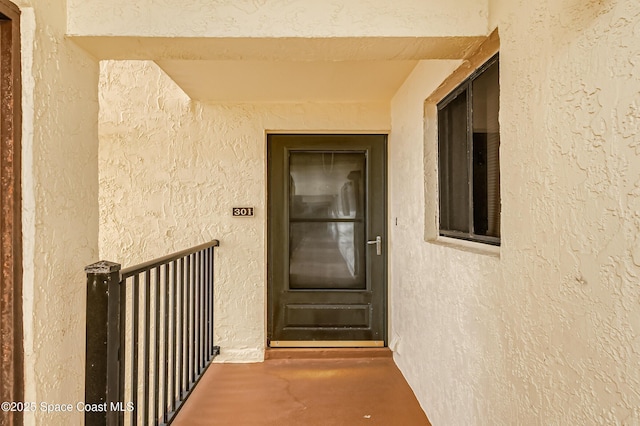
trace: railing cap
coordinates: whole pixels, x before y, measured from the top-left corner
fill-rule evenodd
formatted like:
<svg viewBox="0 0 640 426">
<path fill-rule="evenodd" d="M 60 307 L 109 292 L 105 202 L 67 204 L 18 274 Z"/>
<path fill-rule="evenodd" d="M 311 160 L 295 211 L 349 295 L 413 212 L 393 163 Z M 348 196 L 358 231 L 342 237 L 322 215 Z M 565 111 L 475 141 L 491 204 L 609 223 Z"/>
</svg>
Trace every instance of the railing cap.
<svg viewBox="0 0 640 426">
<path fill-rule="evenodd" d="M 89 265 L 85 267 L 85 272 L 88 274 L 107 274 L 119 271 L 121 270 L 121 264 L 116 263 L 108 261 L 100 261 L 93 264 Z"/>
</svg>

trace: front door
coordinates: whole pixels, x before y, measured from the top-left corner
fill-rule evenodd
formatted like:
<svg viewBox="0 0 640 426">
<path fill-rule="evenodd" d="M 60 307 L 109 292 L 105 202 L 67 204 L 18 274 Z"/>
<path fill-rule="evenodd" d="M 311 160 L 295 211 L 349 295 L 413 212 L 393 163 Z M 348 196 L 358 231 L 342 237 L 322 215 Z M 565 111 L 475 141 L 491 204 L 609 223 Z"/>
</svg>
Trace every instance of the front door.
<svg viewBox="0 0 640 426">
<path fill-rule="evenodd" d="M 271 347 L 317 346 L 385 346 L 386 335 L 386 135 L 309 135 L 275 134 L 268 137 L 269 225 L 268 275 L 269 279 L 268 338 Z"/>
</svg>

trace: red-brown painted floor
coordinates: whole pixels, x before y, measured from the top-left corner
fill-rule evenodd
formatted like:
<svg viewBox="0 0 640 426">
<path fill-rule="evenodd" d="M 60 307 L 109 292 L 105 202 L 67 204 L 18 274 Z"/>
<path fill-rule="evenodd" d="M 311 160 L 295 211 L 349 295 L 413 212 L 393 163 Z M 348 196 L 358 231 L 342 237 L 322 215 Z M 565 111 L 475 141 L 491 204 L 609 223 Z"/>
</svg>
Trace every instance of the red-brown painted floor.
<svg viewBox="0 0 640 426">
<path fill-rule="evenodd" d="M 345 351 L 335 350 L 287 350 L 276 349 L 269 351 L 266 362 L 249 364 L 212 364 L 207 371 L 179 413 L 173 424 L 178 426 L 223 425 L 243 426 L 248 425 L 325 425 L 329 426 L 374 425 L 430 425 L 415 396 L 391 358 L 389 350 L 349 350 Z M 314 358 L 314 352 L 321 358 Z"/>
</svg>

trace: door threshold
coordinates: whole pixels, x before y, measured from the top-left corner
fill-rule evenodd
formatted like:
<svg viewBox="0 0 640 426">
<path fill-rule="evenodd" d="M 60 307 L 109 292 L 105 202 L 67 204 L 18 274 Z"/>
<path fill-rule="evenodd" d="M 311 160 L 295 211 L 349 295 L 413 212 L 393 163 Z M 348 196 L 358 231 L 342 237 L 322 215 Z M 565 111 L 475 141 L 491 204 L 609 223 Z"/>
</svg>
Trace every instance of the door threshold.
<svg viewBox="0 0 640 426">
<path fill-rule="evenodd" d="M 384 341 L 296 341 L 272 340 L 269 345 L 272 348 L 358 348 L 383 347 L 385 346 Z"/>
<path fill-rule="evenodd" d="M 265 360 L 281 360 L 324 359 L 353 359 L 392 358 L 394 353 L 387 347 L 334 348 L 266 348 L 265 353 Z"/>
</svg>

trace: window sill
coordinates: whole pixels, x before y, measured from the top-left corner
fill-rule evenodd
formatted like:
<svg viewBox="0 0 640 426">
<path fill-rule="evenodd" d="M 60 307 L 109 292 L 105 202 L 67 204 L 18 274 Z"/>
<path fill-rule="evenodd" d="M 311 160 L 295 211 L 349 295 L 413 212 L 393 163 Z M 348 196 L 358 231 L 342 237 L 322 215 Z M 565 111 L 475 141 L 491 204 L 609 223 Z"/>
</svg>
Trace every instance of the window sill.
<svg viewBox="0 0 640 426">
<path fill-rule="evenodd" d="M 438 236 L 436 239 L 428 241 L 429 243 L 445 247 L 447 247 L 476 254 L 500 258 L 500 246 L 496 246 L 488 244 L 447 237 L 443 236 Z"/>
</svg>

